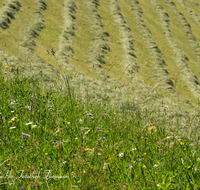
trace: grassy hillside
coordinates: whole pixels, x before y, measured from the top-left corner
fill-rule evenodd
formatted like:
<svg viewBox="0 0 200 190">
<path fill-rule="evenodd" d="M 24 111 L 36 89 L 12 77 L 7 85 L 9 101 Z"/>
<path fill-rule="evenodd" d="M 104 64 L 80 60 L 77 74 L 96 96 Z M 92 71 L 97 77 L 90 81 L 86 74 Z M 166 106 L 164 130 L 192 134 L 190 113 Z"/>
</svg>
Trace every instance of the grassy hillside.
<svg viewBox="0 0 200 190">
<path fill-rule="evenodd" d="M 144 119 L 148 114 L 148 123 L 162 123 L 169 134 L 183 136 L 197 143 L 199 139 L 199 129 L 200 79 L 200 0 L 108 0 L 36 0 L 32 1 L 22 0 L 0 0 L 0 61 L 2 77 L 2 82 L 16 80 L 16 71 L 20 80 L 24 78 L 35 80 L 41 88 L 41 94 L 49 91 L 67 93 L 66 88 L 71 90 L 83 105 L 89 102 L 104 108 L 112 110 L 118 114 L 140 113 L 140 117 Z"/>
</svg>

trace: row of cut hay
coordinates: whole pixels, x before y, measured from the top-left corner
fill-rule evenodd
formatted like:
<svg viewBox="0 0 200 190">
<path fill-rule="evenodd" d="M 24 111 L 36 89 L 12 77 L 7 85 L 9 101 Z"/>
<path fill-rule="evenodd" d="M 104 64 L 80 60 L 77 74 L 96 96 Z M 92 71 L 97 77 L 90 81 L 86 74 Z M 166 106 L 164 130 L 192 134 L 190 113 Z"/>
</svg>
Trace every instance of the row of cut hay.
<svg viewBox="0 0 200 190">
<path fill-rule="evenodd" d="M 174 58 L 177 65 L 180 68 L 181 72 L 182 79 L 186 85 L 187 85 L 189 90 L 198 98 L 199 90 L 200 90 L 198 85 L 197 85 L 199 82 L 197 78 L 195 73 L 189 68 L 188 67 L 187 63 L 188 59 L 187 55 L 183 52 L 176 42 L 174 35 L 170 28 L 170 19 L 168 14 L 163 8 L 157 1 L 158 0 L 151 0 L 152 3 L 155 7 L 156 11 L 158 14 L 161 21 L 161 25 L 164 31 L 164 33 L 167 39 L 169 44 L 172 48 L 175 54 L 175 56 Z M 188 102 L 188 100 L 184 100 L 182 99 L 183 102 Z"/>
<path fill-rule="evenodd" d="M 193 0 L 188 0 L 191 2 L 197 7 L 200 9 L 200 5 L 197 1 Z"/>
<path fill-rule="evenodd" d="M 144 20 L 142 16 L 143 12 L 142 8 L 140 6 L 138 1 L 136 0 L 130 0 L 133 13 L 138 24 L 140 31 L 144 38 L 149 52 L 150 56 L 154 63 L 155 67 L 156 74 L 155 75 L 157 81 L 159 81 L 160 85 L 160 87 L 166 91 L 167 92 L 173 93 L 175 92 L 174 85 L 172 81 L 169 76 L 168 72 L 164 67 L 166 64 L 163 58 L 162 57 L 162 53 L 155 41 L 150 30 L 149 29 L 146 25 Z"/>
<path fill-rule="evenodd" d="M 74 53 L 71 43 L 73 36 L 75 35 L 76 27 L 75 19 L 76 19 L 75 15 L 76 11 L 76 4 L 74 0 L 65 0 L 64 3 L 63 11 L 62 12 L 64 21 L 62 31 L 59 37 L 59 40 L 57 50 L 55 55 L 58 62 L 59 67 L 67 70 L 70 72 L 75 72 L 75 67 L 71 64 L 69 60 L 69 56 Z"/>
<path fill-rule="evenodd" d="M 190 46 L 197 56 L 200 62 L 200 46 L 192 32 L 191 26 L 190 25 L 185 17 L 182 13 L 178 11 L 174 2 L 170 0 L 166 0 L 167 3 L 171 9 L 176 15 L 179 20 L 180 25 L 181 23 L 182 29 L 182 30 L 184 34 L 187 38 Z"/>
<path fill-rule="evenodd" d="M 15 14 L 20 10 L 21 6 L 20 2 L 17 0 L 10 0 L 6 1 L 3 5 L 0 10 L 0 29 L 5 29 L 9 28 L 9 24 L 11 24 L 11 19 L 15 19 Z"/>
<path fill-rule="evenodd" d="M 133 40 L 131 32 L 131 30 L 124 19 L 121 13 L 118 1 L 116 0 L 111 0 L 110 2 L 110 6 L 111 10 L 114 20 L 118 27 L 121 34 L 121 38 L 120 40 L 124 51 L 123 56 L 124 54 L 123 59 L 124 59 L 123 63 L 121 63 L 127 76 L 132 77 L 134 77 L 134 74 L 138 72 L 139 68 L 140 68 L 137 62 L 134 47 Z"/>
<path fill-rule="evenodd" d="M 145 93 L 150 92 L 151 88 L 138 79 L 137 74 L 139 70 L 140 66 L 138 65 L 136 56 L 133 42 L 133 38 L 130 27 L 129 27 L 124 19 L 123 15 L 121 14 L 121 10 L 119 6 L 119 4 L 117 0 L 111 0 L 110 3 L 110 7 L 112 15 L 115 22 L 119 29 L 121 35 L 120 40 L 122 45 L 123 51 L 123 61 L 121 64 L 124 69 L 124 72 L 131 80 L 137 87 L 139 89 L 144 92 L 145 90 Z"/>
<path fill-rule="evenodd" d="M 109 35 L 109 33 L 105 31 L 101 20 L 101 16 L 99 15 L 98 8 L 99 4 L 99 0 L 89 0 L 91 1 L 85 0 L 88 10 L 89 11 L 93 29 L 94 29 L 93 38 L 93 40 L 90 47 L 90 51 L 88 55 L 87 56 L 89 67 L 91 67 L 93 72 L 97 74 L 102 80 L 109 80 L 110 77 L 106 73 L 103 69 L 102 64 L 105 64 L 105 59 L 104 61 L 105 56 L 110 50 L 110 48 L 107 43 L 107 38 Z"/>
<path fill-rule="evenodd" d="M 200 25 L 200 17 L 190 8 L 186 5 L 185 1 L 181 0 L 178 0 L 179 2 L 186 11 L 191 15 L 198 25 Z"/>
<path fill-rule="evenodd" d="M 36 9 L 34 13 L 34 15 L 30 23 L 25 29 L 22 33 L 21 42 L 20 41 L 21 51 L 22 51 L 26 53 L 29 53 L 33 52 L 36 45 L 35 40 L 40 34 L 41 31 L 45 28 L 44 19 L 45 14 L 47 7 L 46 0 L 37 0 L 36 3 Z"/>
</svg>

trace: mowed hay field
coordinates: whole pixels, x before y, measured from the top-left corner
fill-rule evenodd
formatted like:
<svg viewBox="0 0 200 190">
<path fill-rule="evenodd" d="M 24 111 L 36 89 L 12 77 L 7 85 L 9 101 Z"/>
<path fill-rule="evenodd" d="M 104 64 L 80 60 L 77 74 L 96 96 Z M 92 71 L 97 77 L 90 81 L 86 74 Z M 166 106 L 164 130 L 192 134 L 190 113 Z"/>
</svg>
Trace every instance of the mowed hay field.
<svg viewBox="0 0 200 190">
<path fill-rule="evenodd" d="M 199 140 L 200 74 L 200 0 L 72 0 L 0 0 L 0 70 L 7 81 L 16 77 L 16 71 L 20 73 L 20 77 L 28 77 L 40 82 L 43 92 L 53 89 L 71 89 L 83 102 L 87 101 L 105 106 L 105 102 L 109 100 L 109 108 L 113 109 L 119 114 L 127 114 L 133 110 L 142 114 L 149 113 L 151 119 L 155 117 L 159 123 L 164 117 L 167 122 L 166 126 L 172 132 Z M 184 118 L 190 118 L 190 121 L 195 121 L 195 126 L 186 122 Z M 177 129 L 177 120 L 184 121 Z M 150 118 L 149 122 L 153 123 Z"/>
</svg>

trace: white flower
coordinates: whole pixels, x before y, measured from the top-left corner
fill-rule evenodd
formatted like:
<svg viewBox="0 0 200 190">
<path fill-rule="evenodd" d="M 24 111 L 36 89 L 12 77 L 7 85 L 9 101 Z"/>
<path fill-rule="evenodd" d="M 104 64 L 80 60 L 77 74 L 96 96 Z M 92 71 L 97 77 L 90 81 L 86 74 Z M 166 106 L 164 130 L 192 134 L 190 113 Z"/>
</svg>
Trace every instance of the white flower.
<svg viewBox="0 0 200 190">
<path fill-rule="evenodd" d="M 9 129 L 15 129 L 16 127 L 15 125 L 14 127 L 10 127 Z"/>
<path fill-rule="evenodd" d="M 82 119 L 80 119 L 79 122 L 82 123 Z"/>
<path fill-rule="evenodd" d="M 155 163 L 153 167 L 158 167 L 157 163 L 156 165 Z"/>
<path fill-rule="evenodd" d="M 28 108 L 26 109 L 31 110 L 31 106 L 27 106 L 29 105 L 25 106 L 25 108 Z"/>
<path fill-rule="evenodd" d="M 11 111 L 12 114 L 14 111 Z"/>
<path fill-rule="evenodd" d="M 34 128 L 38 125 L 32 125 L 32 128 Z"/>
<path fill-rule="evenodd" d="M 76 136 L 75 140 L 79 139 L 77 138 Z"/>
<path fill-rule="evenodd" d="M 156 185 L 159 187 L 159 184 Z"/>
<path fill-rule="evenodd" d="M 124 153 L 121 153 L 117 156 L 122 157 L 124 156 Z"/>
<path fill-rule="evenodd" d="M 132 151 L 136 150 L 138 148 L 132 148 Z"/>
<path fill-rule="evenodd" d="M 16 117 L 15 117 L 11 119 L 13 121 L 18 118 Z"/>
<path fill-rule="evenodd" d="M 26 123 L 25 125 L 30 125 L 34 122 L 28 122 L 30 123 Z"/>
<path fill-rule="evenodd" d="M 83 171 L 83 173 L 86 173 L 86 171 Z"/>
<path fill-rule="evenodd" d="M 63 164 L 64 164 L 68 161 L 64 161 Z"/>
<path fill-rule="evenodd" d="M 101 153 L 98 153 L 98 155 L 101 155 Z"/>
<path fill-rule="evenodd" d="M 71 173 L 73 177 L 75 177 L 75 173 L 73 172 Z"/>
<path fill-rule="evenodd" d="M 70 123 L 71 122 L 67 122 L 68 126 Z"/>
</svg>

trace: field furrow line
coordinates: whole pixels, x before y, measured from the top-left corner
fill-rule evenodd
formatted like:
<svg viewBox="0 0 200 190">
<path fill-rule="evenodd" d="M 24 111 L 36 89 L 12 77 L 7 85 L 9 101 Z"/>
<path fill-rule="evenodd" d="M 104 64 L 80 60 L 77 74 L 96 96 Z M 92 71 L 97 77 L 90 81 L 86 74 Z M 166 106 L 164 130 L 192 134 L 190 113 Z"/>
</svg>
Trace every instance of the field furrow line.
<svg viewBox="0 0 200 190">
<path fill-rule="evenodd" d="M 105 64 L 104 56 L 110 51 L 110 48 L 107 43 L 107 39 L 106 39 L 109 35 L 110 34 L 106 31 L 104 29 L 101 19 L 101 17 L 98 11 L 98 6 L 100 6 L 99 1 L 100 0 L 89 0 L 91 1 L 85 0 L 85 2 L 88 8 L 88 10 L 90 14 L 92 25 L 92 26 L 94 30 L 93 37 L 94 35 L 93 41 L 91 44 L 90 51 L 88 55 L 88 61 L 89 67 L 91 67 L 93 72 L 97 74 L 99 76 L 104 80 L 109 80 L 109 75 L 103 70 L 102 65 L 103 64 Z"/>
<path fill-rule="evenodd" d="M 22 30 L 22 35 L 20 44 L 21 50 L 22 52 L 29 53 L 33 52 L 36 45 L 35 40 L 40 33 L 45 27 L 44 20 L 45 13 L 47 8 L 46 0 L 36 0 L 36 9 L 34 13 L 34 15 L 32 19 L 29 24 L 23 32 Z"/>
<path fill-rule="evenodd" d="M 139 4 L 140 3 L 136 0 L 130 0 L 133 13 L 138 24 L 140 32 L 145 40 L 150 56 L 154 63 L 156 72 L 155 76 L 157 80 L 160 84 L 160 87 L 166 91 L 175 92 L 173 83 L 169 76 L 168 72 L 164 67 L 166 64 L 163 58 L 162 57 L 162 53 L 158 46 L 157 45 L 150 30 L 149 29 L 146 25 L 142 15 L 143 13 L 143 11 Z"/>
<path fill-rule="evenodd" d="M 174 59 L 178 67 L 180 68 L 181 72 L 182 79 L 187 86 L 189 90 L 193 93 L 196 98 L 199 98 L 200 90 L 200 84 L 196 74 L 193 71 L 193 70 L 188 67 L 187 61 L 189 61 L 189 60 L 185 52 L 183 52 L 181 48 L 178 45 L 175 39 L 173 32 L 171 31 L 170 24 L 170 18 L 168 14 L 163 8 L 157 1 L 158 0 L 151 0 L 152 4 L 154 4 L 156 10 L 159 17 L 161 21 L 162 29 L 163 27 L 164 32 L 169 44 L 172 48 L 175 54 Z"/>
<path fill-rule="evenodd" d="M 111 0 L 110 2 L 110 6 L 114 20 L 118 27 L 120 31 L 121 35 L 121 42 L 124 52 L 124 54 L 123 59 L 124 59 L 123 63 L 121 63 L 124 68 L 124 72 L 130 77 L 133 77 L 133 73 L 134 75 L 139 69 L 140 68 L 138 64 L 137 63 L 134 47 L 133 40 L 131 32 L 131 30 L 125 21 L 121 13 L 120 8 L 118 2 L 118 0 Z"/>
<path fill-rule="evenodd" d="M 177 10 L 176 6 L 174 2 L 170 0 L 165 0 L 165 1 L 169 6 L 171 9 L 176 15 L 182 27 L 182 30 L 184 34 L 187 38 L 190 46 L 195 53 L 199 60 L 200 62 L 200 46 L 192 32 L 192 31 L 191 27 L 189 23 L 183 14 Z"/>
<path fill-rule="evenodd" d="M 0 10 L 0 29 L 5 29 L 9 28 L 9 24 L 11 24 L 11 19 L 15 19 L 15 14 L 20 10 L 21 6 L 20 2 L 17 0 L 10 0 L 6 1 L 3 5 Z"/>
<path fill-rule="evenodd" d="M 197 7 L 200 9 L 200 4 L 194 0 L 188 0 L 191 2 Z"/>
<path fill-rule="evenodd" d="M 75 18 L 76 8 L 76 4 L 74 0 L 65 0 L 64 3 L 63 12 L 63 16 L 64 22 L 61 34 L 59 37 L 58 47 L 55 55 L 57 59 L 59 67 L 64 68 L 71 72 L 75 72 L 75 67 L 71 64 L 69 60 L 69 56 L 74 52 L 72 47 L 71 44 L 72 39 L 75 34 L 76 29 L 76 25 L 75 21 L 76 17 Z M 51 49 L 52 53 L 54 52 L 53 48 L 52 50 Z"/>
<path fill-rule="evenodd" d="M 189 8 L 190 7 L 186 5 L 185 1 L 181 0 L 178 0 L 178 1 L 187 12 L 191 15 L 198 25 L 200 25 L 200 18 L 193 10 Z"/>
<path fill-rule="evenodd" d="M 133 36 L 132 36 L 130 27 L 129 27 L 124 19 L 123 15 L 121 14 L 121 10 L 119 5 L 118 0 L 111 0 L 110 3 L 110 7 L 113 18 L 115 22 L 119 29 L 120 35 L 121 33 L 120 40 L 122 45 L 123 51 L 124 49 L 123 56 L 123 61 L 120 63 L 124 69 L 124 72 L 131 80 L 136 86 L 144 91 L 148 91 L 152 88 L 148 86 L 140 80 L 138 79 L 137 74 L 139 70 L 140 66 L 138 65 L 133 42 Z"/>
</svg>

